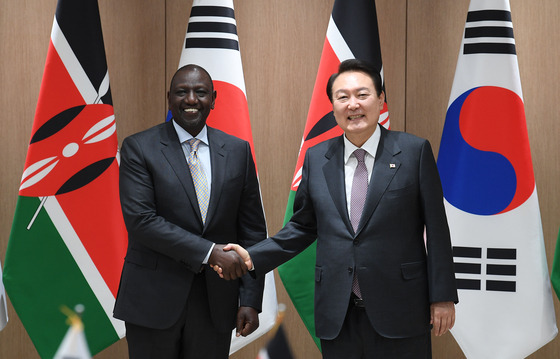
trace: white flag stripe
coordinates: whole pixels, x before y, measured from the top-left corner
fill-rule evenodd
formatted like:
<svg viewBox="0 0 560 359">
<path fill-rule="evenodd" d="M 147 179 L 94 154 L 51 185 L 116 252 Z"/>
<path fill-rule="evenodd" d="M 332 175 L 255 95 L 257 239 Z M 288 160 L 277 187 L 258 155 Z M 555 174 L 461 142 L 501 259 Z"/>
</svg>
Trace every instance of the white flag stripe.
<svg viewBox="0 0 560 359">
<path fill-rule="evenodd" d="M 232 18 L 228 17 L 218 16 L 191 16 L 189 20 L 189 23 L 203 22 L 226 23 L 236 25 L 236 20 Z"/>
<path fill-rule="evenodd" d="M 241 69 L 242 65 L 239 51 L 234 50 L 211 48 L 188 48 L 183 50 L 180 62 L 179 67 L 189 64 L 198 64 L 205 68 L 210 74 L 213 80 L 226 82 L 236 86 L 246 95 L 245 83 L 243 73 L 239 71 L 231 71 L 235 68 Z M 228 67 L 223 65 L 228 63 Z"/>
<path fill-rule="evenodd" d="M 515 40 L 511 38 L 507 38 L 489 37 L 479 37 L 475 38 L 465 39 L 464 42 L 466 44 L 470 44 L 483 42 L 496 43 L 504 43 L 515 44 Z"/>
<path fill-rule="evenodd" d="M 198 6 L 219 6 L 233 8 L 233 1 L 231 0 L 194 0 L 193 5 L 193 7 Z"/>
<path fill-rule="evenodd" d="M 113 311 L 115 299 L 86 250 L 57 200 L 55 196 L 49 196 L 45 204 L 45 208 L 50 218 L 77 264 L 85 278 L 120 338 L 124 337 L 125 333 L 125 327 L 123 322 L 113 317 Z"/>
<path fill-rule="evenodd" d="M 485 20 L 483 21 L 479 21 L 467 22 L 465 28 L 487 27 L 505 27 L 513 29 L 513 25 L 511 21 L 501 21 L 489 20 Z"/>
<path fill-rule="evenodd" d="M 99 99 L 98 92 L 92 84 L 80 63 L 76 57 L 66 38 L 62 32 L 57 22 L 55 17 L 51 34 L 51 40 L 60 58 L 78 90 L 87 104 L 94 104 Z"/>
<path fill-rule="evenodd" d="M 2 279 L 2 264 L 0 260 L 0 332 L 7 324 L 8 320 L 7 303 L 5 290 Z"/>
<path fill-rule="evenodd" d="M 218 32 L 195 32 L 197 33 L 193 33 L 187 34 L 186 39 L 195 38 L 220 38 L 225 39 L 238 40 L 238 36 L 234 34 Z"/>
<path fill-rule="evenodd" d="M 339 30 L 334 21 L 331 14 L 328 25 L 326 37 L 329 43 L 336 55 L 339 61 L 341 62 L 348 59 L 353 59 L 355 57 Z"/>
</svg>

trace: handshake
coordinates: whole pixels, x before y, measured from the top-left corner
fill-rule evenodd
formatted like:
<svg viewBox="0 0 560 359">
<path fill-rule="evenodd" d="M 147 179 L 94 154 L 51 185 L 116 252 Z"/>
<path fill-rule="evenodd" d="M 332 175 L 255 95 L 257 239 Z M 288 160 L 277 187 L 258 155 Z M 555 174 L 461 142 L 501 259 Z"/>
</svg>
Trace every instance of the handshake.
<svg viewBox="0 0 560 359">
<path fill-rule="evenodd" d="M 208 262 L 211 267 L 217 272 L 220 277 L 226 280 L 233 280 L 241 277 L 254 267 L 249 254 L 244 248 L 237 244 L 230 243 L 226 245 L 222 245 L 216 244 L 213 249 Z"/>
</svg>

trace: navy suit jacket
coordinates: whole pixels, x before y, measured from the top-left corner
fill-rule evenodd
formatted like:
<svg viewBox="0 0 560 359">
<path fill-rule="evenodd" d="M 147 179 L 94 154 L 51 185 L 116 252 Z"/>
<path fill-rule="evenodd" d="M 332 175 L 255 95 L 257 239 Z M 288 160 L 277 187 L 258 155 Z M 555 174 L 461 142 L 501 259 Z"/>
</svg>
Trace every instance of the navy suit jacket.
<svg viewBox="0 0 560 359">
<path fill-rule="evenodd" d="M 257 177 L 250 147 L 247 142 L 208 126 L 208 137 L 211 157 L 212 183 L 206 222 L 203 224 L 193 183 L 185 156 L 172 123 L 168 122 L 126 138 L 122 144 L 120 171 L 120 195 L 123 214 L 128 233 L 128 248 L 114 311 L 114 317 L 134 324 L 157 329 L 165 329 L 176 323 L 186 303 L 194 276 L 205 268 L 206 285 L 213 323 L 220 331 L 231 331 L 234 327 L 238 305 L 252 307 L 261 311 L 264 279 L 255 280 L 248 275 L 239 280 L 227 281 L 220 279 L 214 271 L 202 264 L 213 243 L 225 244 L 230 242 L 248 246 L 256 243 L 266 237 L 265 223 Z"/>
<path fill-rule="evenodd" d="M 248 249 L 256 270 L 255 276 L 259 276 L 296 255 L 317 239 L 315 275 L 315 323 L 317 336 L 322 339 L 334 339 L 340 332 L 348 307 L 354 270 L 356 270 L 368 317 L 375 330 L 384 337 L 403 338 L 424 334 L 429 327 L 430 303 L 444 301 L 458 302 L 454 273 L 449 231 L 443 203 L 442 189 L 432 150 L 428 141 L 406 133 L 386 130 L 380 126 L 382 131 L 362 217 L 358 229 L 354 232 L 348 214 L 344 178 L 344 145 L 342 136 L 320 143 L 307 151 L 303 167 L 302 179 L 294 200 L 294 213 L 290 221 L 276 235 Z M 424 241 L 424 227 L 427 233 L 427 242 Z"/>
</svg>

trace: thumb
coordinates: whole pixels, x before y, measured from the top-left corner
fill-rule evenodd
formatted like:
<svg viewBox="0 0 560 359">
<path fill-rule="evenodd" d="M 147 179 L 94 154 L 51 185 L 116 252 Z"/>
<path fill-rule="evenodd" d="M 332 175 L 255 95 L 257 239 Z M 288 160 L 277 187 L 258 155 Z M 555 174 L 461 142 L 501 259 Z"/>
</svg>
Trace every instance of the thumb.
<svg viewBox="0 0 560 359">
<path fill-rule="evenodd" d="M 223 247 L 224 252 L 225 251 L 228 251 L 236 249 L 236 245 L 231 243 L 229 243 Z"/>
</svg>

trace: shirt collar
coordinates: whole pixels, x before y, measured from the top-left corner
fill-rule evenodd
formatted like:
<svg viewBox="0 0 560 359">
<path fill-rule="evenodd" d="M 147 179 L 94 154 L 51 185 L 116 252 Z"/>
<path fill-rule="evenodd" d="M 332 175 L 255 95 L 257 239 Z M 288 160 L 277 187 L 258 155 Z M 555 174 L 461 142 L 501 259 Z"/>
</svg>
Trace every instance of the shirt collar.
<svg viewBox="0 0 560 359">
<path fill-rule="evenodd" d="M 183 143 L 188 140 L 192 138 L 193 138 L 193 136 L 184 129 L 179 125 L 177 124 L 175 120 L 172 120 L 173 125 L 178 136 L 180 143 Z M 201 131 L 195 136 L 194 137 L 202 141 L 201 142 L 209 146 L 207 130 L 207 126 L 205 125 Z"/>
<path fill-rule="evenodd" d="M 375 158 L 376 153 L 380 140 L 380 136 L 381 132 L 379 128 L 379 124 L 378 123 L 374 132 L 370 137 L 360 148 L 364 149 L 368 154 Z M 348 160 L 355 150 L 359 148 L 353 144 L 347 139 L 345 135 L 343 135 L 344 143 L 344 163 L 348 163 Z"/>
</svg>

